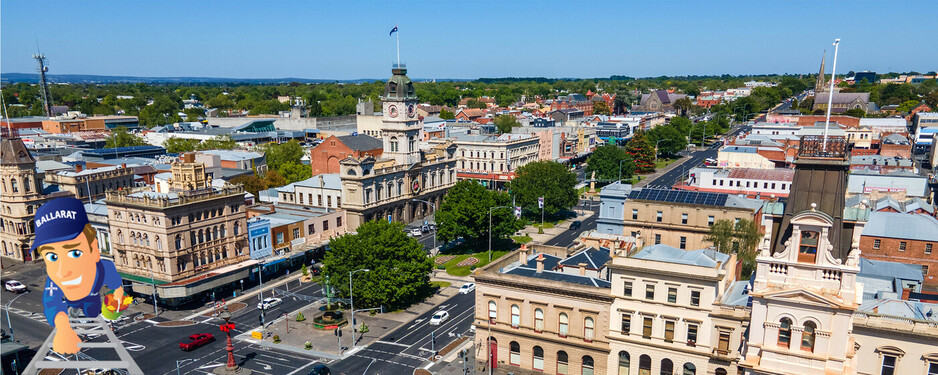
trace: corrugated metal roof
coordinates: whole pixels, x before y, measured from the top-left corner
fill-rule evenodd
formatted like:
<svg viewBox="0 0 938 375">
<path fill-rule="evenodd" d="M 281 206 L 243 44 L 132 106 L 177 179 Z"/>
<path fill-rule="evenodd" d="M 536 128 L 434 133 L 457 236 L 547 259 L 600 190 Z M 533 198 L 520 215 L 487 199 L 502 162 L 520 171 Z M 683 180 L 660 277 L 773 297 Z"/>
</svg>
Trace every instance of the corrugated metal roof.
<svg viewBox="0 0 938 375">
<path fill-rule="evenodd" d="M 688 250 L 683 250 L 662 244 L 658 244 L 645 247 L 630 257 L 635 258 L 669 263 L 682 264 L 711 268 L 716 267 L 717 263 L 724 263 L 729 259 L 729 255 L 710 249 Z"/>
<path fill-rule="evenodd" d="M 887 212 L 873 212 L 863 230 L 862 235 L 869 236 L 902 239 L 926 241 L 938 242 L 938 220 L 928 215 Z"/>
</svg>

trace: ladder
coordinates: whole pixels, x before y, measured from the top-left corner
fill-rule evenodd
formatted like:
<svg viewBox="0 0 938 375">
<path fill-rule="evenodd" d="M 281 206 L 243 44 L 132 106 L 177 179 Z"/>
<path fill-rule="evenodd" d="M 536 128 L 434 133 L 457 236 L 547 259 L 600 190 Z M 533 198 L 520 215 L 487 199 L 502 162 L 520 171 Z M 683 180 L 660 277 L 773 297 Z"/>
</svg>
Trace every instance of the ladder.
<svg viewBox="0 0 938 375">
<path fill-rule="evenodd" d="M 90 335 L 105 336 L 107 340 L 103 342 L 82 342 L 78 344 L 79 350 L 95 348 L 112 349 L 121 360 L 100 361 L 80 352 L 75 355 L 74 360 L 62 357 L 51 350 L 56 332 L 55 328 L 40 347 L 30 363 L 24 370 L 22 374 L 33 375 L 44 369 L 80 370 L 88 369 L 125 370 L 119 372 L 131 375 L 144 375 L 143 371 L 140 369 L 116 335 L 111 330 L 103 317 L 99 316 L 95 318 L 69 318 L 69 323 L 78 335 Z M 51 360 L 48 358 L 56 358 L 55 355 L 64 360 Z"/>
</svg>

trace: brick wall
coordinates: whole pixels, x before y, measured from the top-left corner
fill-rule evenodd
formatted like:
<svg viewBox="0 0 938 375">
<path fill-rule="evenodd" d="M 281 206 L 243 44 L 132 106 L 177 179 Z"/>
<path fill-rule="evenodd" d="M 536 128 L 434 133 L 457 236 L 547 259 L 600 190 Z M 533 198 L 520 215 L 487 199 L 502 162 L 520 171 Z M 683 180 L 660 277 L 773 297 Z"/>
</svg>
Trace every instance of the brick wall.
<svg viewBox="0 0 938 375">
<path fill-rule="evenodd" d="M 860 245 L 861 255 L 870 259 L 898 262 L 921 265 L 928 268 L 924 277 L 924 284 L 927 286 L 938 286 L 938 243 L 914 240 L 879 237 L 867 236 L 863 235 L 860 240 Z M 928 244 L 932 245 L 930 254 L 926 253 Z M 906 244 L 904 250 L 900 249 L 903 242 Z M 879 240 L 878 245 L 875 240 Z"/>
</svg>

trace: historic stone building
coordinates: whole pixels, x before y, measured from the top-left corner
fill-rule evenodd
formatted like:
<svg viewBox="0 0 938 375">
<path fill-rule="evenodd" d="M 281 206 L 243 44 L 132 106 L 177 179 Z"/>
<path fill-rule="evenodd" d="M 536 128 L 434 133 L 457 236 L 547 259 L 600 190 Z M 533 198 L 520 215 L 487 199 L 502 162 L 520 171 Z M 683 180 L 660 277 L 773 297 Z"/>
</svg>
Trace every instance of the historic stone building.
<svg viewBox="0 0 938 375">
<path fill-rule="evenodd" d="M 0 218 L 2 225 L 0 232 L 0 245 L 3 257 L 21 261 L 40 260 L 29 250 L 34 238 L 34 213 L 39 206 L 52 197 L 43 194 L 43 174 L 36 172 L 35 161 L 20 138 L 6 138 L 0 144 L 0 192 Z"/>
<path fill-rule="evenodd" d="M 493 373 L 502 374 L 614 374 L 606 369 L 610 345 L 606 329 L 609 325 L 609 308 L 613 301 L 609 281 L 588 274 L 583 266 L 577 274 L 564 272 L 561 266 L 565 260 L 577 258 L 578 254 L 569 254 L 567 248 L 537 245 L 529 249 L 525 247 L 508 254 L 477 271 L 474 276 L 477 284 L 474 322 L 476 334 L 473 349 L 476 360 L 476 373 L 488 373 L 490 365 Z M 605 265 L 607 256 L 597 262 Z"/>
<path fill-rule="evenodd" d="M 183 155 L 183 160 L 172 165 L 172 175 L 169 192 L 158 192 L 151 187 L 106 192 L 114 263 L 124 279 L 133 282 L 135 293 L 148 294 L 152 277 L 162 300 L 173 304 L 185 302 L 197 294 L 234 281 L 247 275 L 247 271 L 241 263 L 249 259 L 244 192 L 240 186 L 227 185 L 223 188 L 212 187 L 211 179 L 207 177 L 204 164 L 193 162 L 192 154 Z M 233 271 L 244 271 L 240 278 Z"/>
<path fill-rule="evenodd" d="M 50 184 L 58 185 L 60 190 L 72 193 L 76 198 L 84 200 L 90 197 L 92 201 L 105 197 L 105 191 L 130 188 L 134 186 L 134 169 L 129 167 L 122 163 L 122 165 L 85 169 L 79 164 L 74 171 L 59 171 L 45 175 L 45 181 Z"/>
<path fill-rule="evenodd" d="M 673 104 L 679 99 L 688 97 L 687 95 L 670 93 L 666 90 L 657 90 L 651 93 L 642 94 L 639 105 L 635 108 L 639 111 L 650 112 L 663 112 L 673 110 Z"/>
<path fill-rule="evenodd" d="M 342 182 L 342 208 L 348 211 L 348 229 L 353 230 L 366 221 L 379 219 L 408 222 L 422 218 L 432 213 L 432 207 L 418 200 L 429 201 L 438 208 L 447 189 L 456 182 L 456 146 L 450 142 L 434 146 L 428 150 L 419 150 L 418 145 L 421 122 L 416 113 L 417 98 L 412 81 L 406 75 L 406 67 L 397 66 L 392 69 L 393 76 L 389 79 L 383 97 L 383 122 L 382 135 L 383 151 L 380 159 L 366 155 L 360 158 L 348 157 L 340 162 L 340 174 Z"/>
</svg>

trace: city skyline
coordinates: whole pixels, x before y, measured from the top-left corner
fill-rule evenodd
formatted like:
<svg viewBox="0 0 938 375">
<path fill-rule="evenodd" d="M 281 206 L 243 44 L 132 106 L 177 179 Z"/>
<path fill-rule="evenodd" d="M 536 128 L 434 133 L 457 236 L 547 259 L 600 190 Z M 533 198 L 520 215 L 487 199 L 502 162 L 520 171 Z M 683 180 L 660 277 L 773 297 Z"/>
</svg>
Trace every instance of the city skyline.
<svg viewBox="0 0 938 375">
<path fill-rule="evenodd" d="M 387 33 L 399 25 L 402 61 L 408 64 L 415 77 L 430 79 L 469 79 L 495 77 L 601 78 L 617 75 L 637 77 L 708 75 L 806 74 L 815 72 L 826 48 L 829 60 L 833 38 L 842 39 L 837 71 L 926 72 L 936 69 L 927 62 L 938 61 L 938 51 L 918 47 L 915 36 L 936 36 L 928 27 L 929 11 L 909 12 L 904 22 L 877 24 L 883 8 L 881 4 L 837 2 L 821 4 L 807 2 L 750 4 L 728 1 L 714 7 L 686 2 L 669 9 L 645 4 L 602 3 L 585 6 L 570 3 L 481 5 L 471 10 L 459 5 L 420 2 L 398 3 L 331 4 L 284 2 L 269 4 L 205 2 L 159 6 L 148 3 L 39 3 L 3 2 L 2 42 L 3 74 L 35 72 L 32 56 L 39 47 L 49 58 L 50 74 L 116 75 L 146 77 L 294 78 L 342 80 L 382 79 L 395 58 L 395 39 Z M 72 19 L 90 21 L 51 23 L 36 28 L 36 17 L 51 8 Z M 906 1 L 902 9 L 928 9 L 926 2 Z M 765 15 L 792 15 L 764 22 Z M 863 25 L 878 24 L 874 32 Z"/>
</svg>

